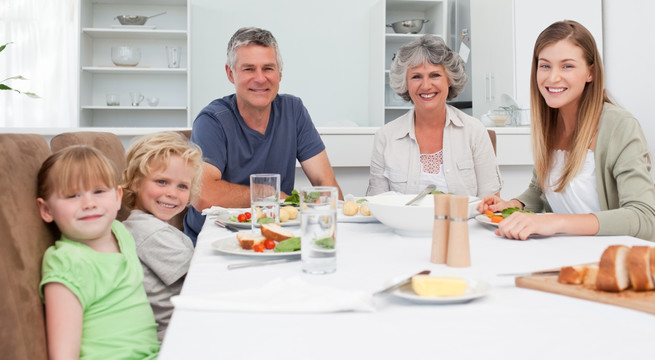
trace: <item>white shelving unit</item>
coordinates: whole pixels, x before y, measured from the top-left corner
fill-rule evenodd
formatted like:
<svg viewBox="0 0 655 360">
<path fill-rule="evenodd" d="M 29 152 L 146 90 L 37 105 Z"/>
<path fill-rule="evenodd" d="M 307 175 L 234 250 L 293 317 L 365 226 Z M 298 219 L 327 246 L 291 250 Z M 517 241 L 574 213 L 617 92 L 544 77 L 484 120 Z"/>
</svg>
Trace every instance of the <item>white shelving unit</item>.
<svg viewBox="0 0 655 360">
<path fill-rule="evenodd" d="M 190 73 L 189 64 L 190 44 L 188 4 L 186 0 L 80 0 L 80 37 L 79 110 L 78 127 L 83 128 L 101 128 L 109 131 L 122 127 L 141 128 L 190 128 Z M 141 59 L 136 66 L 115 66 L 111 60 L 111 46 L 133 46 L 141 49 Z M 138 15 L 149 16 L 166 11 L 166 14 L 148 19 L 144 26 L 122 26 L 115 17 L 119 15 Z M 147 98 L 156 96 L 160 100 L 158 106 L 149 106 L 145 99 L 139 106 L 131 106 L 130 92 L 140 92 Z M 181 56 L 179 68 L 168 68 L 166 46 L 179 47 Z M 106 106 L 106 96 L 109 92 L 120 96 L 120 106 Z"/>
<path fill-rule="evenodd" d="M 400 116 L 412 107 L 411 103 L 406 102 L 394 93 L 389 86 L 389 69 L 394 55 L 402 45 L 415 39 L 425 34 L 433 34 L 441 37 L 446 41 L 448 35 L 447 0 L 416 0 L 412 1 L 400 0 L 386 0 L 385 4 L 384 15 L 385 25 L 403 20 L 418 19 L 430 20 L 422 26 L 420 33 L 416 34 L 398 34 L 394 33 L 393 29 L 385 26 L 384 53 L 384 84 L 385 88 L 384 95 L 384 114 L 385 124 Z"/>
</svg>

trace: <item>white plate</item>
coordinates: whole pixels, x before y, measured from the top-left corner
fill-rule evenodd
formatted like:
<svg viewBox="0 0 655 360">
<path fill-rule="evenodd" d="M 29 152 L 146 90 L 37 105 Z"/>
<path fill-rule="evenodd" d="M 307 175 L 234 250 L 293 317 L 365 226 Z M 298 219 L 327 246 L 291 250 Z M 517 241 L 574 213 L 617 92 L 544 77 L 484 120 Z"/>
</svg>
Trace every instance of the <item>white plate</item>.
<svg viewBox="0 0 655 360">
<path fill-rule="evenodd" d="M 495 226 L 493 227 L 498 227 L 498 223 L 493 223 L 489 217 L 483 214 L 482 214 L 475 216 L 475 220 L 482 223 L 486 225 Z"/>
<path fill-rule="evenodd" d="M 337 213 L 337 222 L 352 223 L 368 223 L 379 222 L 376 217 L 372 215 L 368 216 L 361 215 L 360 213 L 354 214 L 356 215 L 350 216 L 344 215 L 342 209 L 339 209 Z"/>
<path fill-rule="evenodd" d="M 219 252 L 227 254 L 236 255 L 260 257 L 277 257 L 300 256 L 300 250 L 292 252 L 275 252 L 272 250 L 264 250 L 264 252 L 256 252 L 252 250 L 245 250 L 240 246 L 235 234 L 217 240 L 212 243 L 213 249 Z"/>
<path fill-rule="evenodd" d="M 487 295 L 491 288 L 489 284 L 483 281 L 474 279 L 465 279 L 467 283 L 467 288 L 464 294 L 460 296 L 452 296 L 434 297 L 420 296 L 415 293 L 412 288 L 411 283 L 405 285 L 392 292 L 391 295 L 418 303 L 439 304 L 443 304 L 464 303 Z"/>
<path fill-rule="evenodd" d="M 226 214 L 219 215 L 216 219 L 226 224 L 232 225 L 238 228 L 247 229 L 251 229 L 251 223 L 247 222 L 230 221 L 229 218 L 234 216 L 238 216 L 239 213 L 224 213 Z M 289 226 L 300 226 L 300 222 L 299 218 L 295 218 L 297 219 L 287 221 L 279 224 L 284 227 Z M 259 228 L 259 223 L 255 225 Z"/>
</svg>

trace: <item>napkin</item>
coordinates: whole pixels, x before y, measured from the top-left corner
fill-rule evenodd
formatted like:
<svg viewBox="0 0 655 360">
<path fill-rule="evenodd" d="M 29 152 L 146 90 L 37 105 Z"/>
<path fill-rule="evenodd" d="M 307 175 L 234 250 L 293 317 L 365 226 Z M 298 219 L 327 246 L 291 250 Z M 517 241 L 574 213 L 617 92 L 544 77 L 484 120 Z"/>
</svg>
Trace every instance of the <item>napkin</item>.
<svg viewBox="0 0 655 360">
<path fill-rule="evenodd" d="M 219 206 L 213 206 L 209 208 L 207 208 L 202 210 L 202 215 L 221 215 L 225 213 L 229 213 L 231 209 L 221 207 Z"/>
<path fill-rule="evenodd" d="M 193 296 L 181 295 L 172 297 L 171 300 L 177 309 L 216 311 L 265 312 L 292 313 L 319 313 L 349 311 L 361 311 L 370 312 L 375 311 L 372 295 L 357 291 L 347 291 L 335 288 L 310 284 L 298 277 L 290 278 L 277 278 L 260 287 L 228 292 L 219 292 L 203 296 Z"/>
</svg>

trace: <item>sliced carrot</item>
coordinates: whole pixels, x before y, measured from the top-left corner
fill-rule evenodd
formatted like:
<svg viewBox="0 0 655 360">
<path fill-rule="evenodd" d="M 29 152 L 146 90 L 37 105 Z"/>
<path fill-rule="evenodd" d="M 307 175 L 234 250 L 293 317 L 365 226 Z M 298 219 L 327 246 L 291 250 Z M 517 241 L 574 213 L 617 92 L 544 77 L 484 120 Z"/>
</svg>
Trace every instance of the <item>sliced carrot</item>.
<svg viewBox="0 0 655 360">
<path fill-rule="evenodd" d="M 495 216 L 491 216 L 490 219 L 492 223 L 498 223 L 505 219 L 504 218 L 504 217 L 500 215 L 493 215 Z"/>
<path fill-rule="evenodd" d="M 492 211 L 488 210 L 486 210 L 484 214 L 489 217 L 491 217 L 495 215 Z"/>
</svg>

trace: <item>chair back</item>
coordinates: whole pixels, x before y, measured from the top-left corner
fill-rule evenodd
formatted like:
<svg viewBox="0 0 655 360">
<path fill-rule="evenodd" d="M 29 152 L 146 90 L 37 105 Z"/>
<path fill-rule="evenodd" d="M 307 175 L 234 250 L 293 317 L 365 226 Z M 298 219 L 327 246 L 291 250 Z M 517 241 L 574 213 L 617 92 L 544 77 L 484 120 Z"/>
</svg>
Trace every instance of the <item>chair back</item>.
<svg viewBox="0 0 655 360">
<path fill-rule="evenodd" d="M 0 318 L 2 322 L 0 329 L 0 357 L 7 359 L 48 359 L 47 349 L 44 307 L 40 298 L 38 287 L 41 279 L 41 267 L 43 255 L 46 249 L 54 243 L 54 236 L 41 218 L 36 201 L 38 171 L 42 163 L 51 153 L 44 136 L 33 134 L 0 134 L 0 174 L 0 235 L 0 290 Z"/>
<path fill-rule="evenodd" d="M 496 146 L 497 140 L 495 131 L 490 129 L 487 129 L 492 145 L 493 146 L 494 154 L 498 154 L 496 152 Z"/>
<path fill-rule="evenodd" d="M 107 132 L 80 131 L 82 132 L 74 132 L 62 133 L 57 135 L 51 139 L 50 144 L 53 153 L 71 145 L 89 145 L 94 147 L 99 150 L 112 161 L 116 168 L 117 172 L 117 182 L 120 183 L 121 175 L 122 171 L 126 168 L 126 156 L 125 149 L 120 139 L 116 134 Z M 121 221 L 126 219 L 129 215 L 130 211 L 126 206 L 122 206 L 117 215 L 117 219 Z"/>
</svg>

